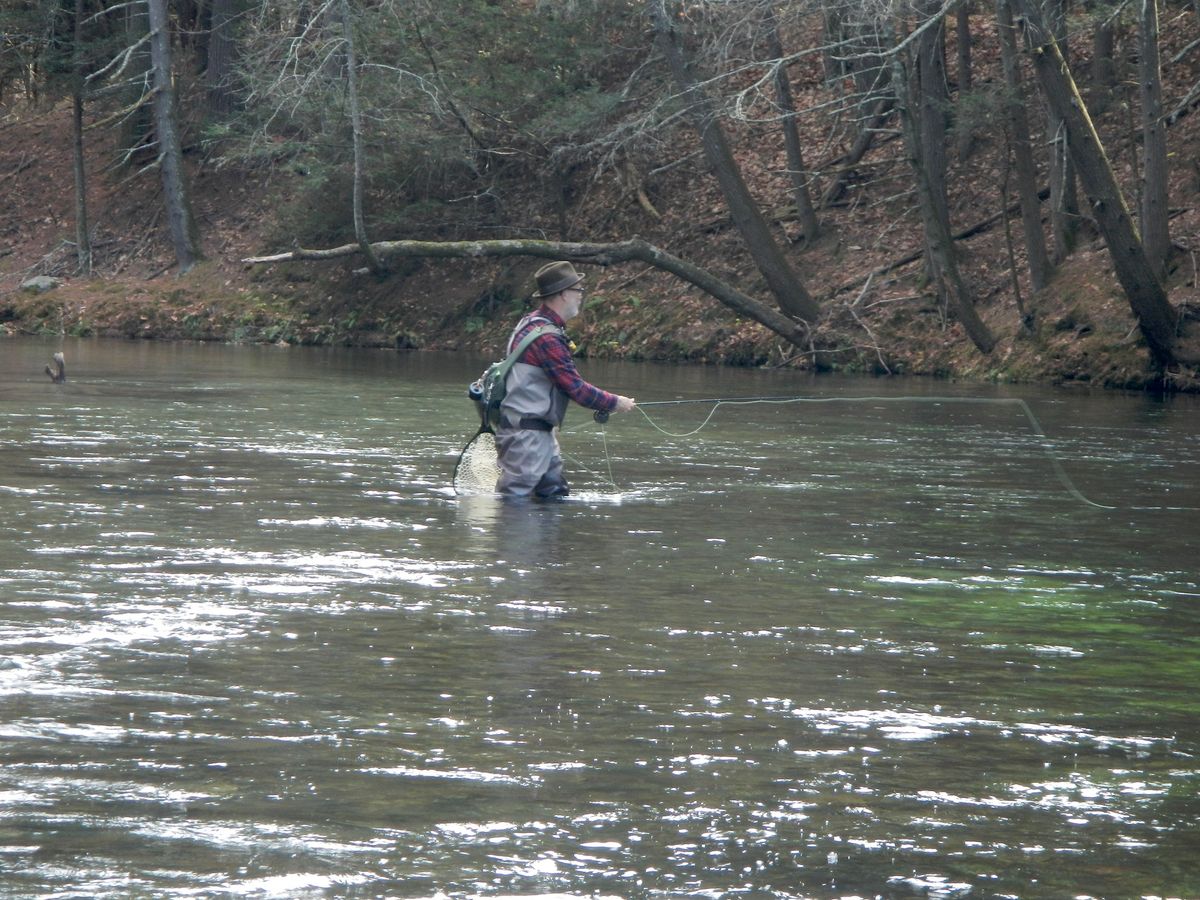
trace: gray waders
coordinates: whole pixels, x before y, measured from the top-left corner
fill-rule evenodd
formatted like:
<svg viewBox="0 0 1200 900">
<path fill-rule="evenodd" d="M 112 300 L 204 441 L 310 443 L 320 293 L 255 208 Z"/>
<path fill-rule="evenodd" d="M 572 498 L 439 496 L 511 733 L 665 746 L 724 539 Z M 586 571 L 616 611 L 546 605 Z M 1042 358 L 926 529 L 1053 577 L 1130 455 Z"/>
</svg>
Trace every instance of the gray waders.
<svg viewBox="0 0 1200 900">
<path fill-rule="evenodd" d="M 566 496 L 570 491 L 564 477 L 558 441 L 554 432 L 520 428 L 514 429 L 501 428 L 496 435 L 498 457 L 501 473 L 497 486 L 498 492 L 505 497 L 549 499 Z"/>
<path fill-rule="evenodd" d="M 546 499 L 567 496 L 569 489 L 562 472 L 562 461 L 555 428 L 564 420 L 568 399 L 540 366 L 516 362 L 507 373 L 505 397 L 500 406 L 500 426 L 496 431 L 498 460 L 501 473 L 496 489 L 505 497 Z M 518 325 L 509 341 L 509 353 L 513 352 L 517 334 L 531 321 L 548 321 L 539 317 L 527 317 Z"/>
</svg>

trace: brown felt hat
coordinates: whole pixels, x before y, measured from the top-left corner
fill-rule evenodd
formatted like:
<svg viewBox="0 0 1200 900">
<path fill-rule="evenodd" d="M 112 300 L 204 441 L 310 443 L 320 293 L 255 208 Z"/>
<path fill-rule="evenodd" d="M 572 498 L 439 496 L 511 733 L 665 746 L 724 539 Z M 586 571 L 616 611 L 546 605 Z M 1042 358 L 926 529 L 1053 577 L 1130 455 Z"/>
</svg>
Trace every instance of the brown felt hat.
<svg viewBox="0 0 1200 900">
<path fill-rule="evenodd" d="M 535 274 L 535 278 L 538 290 L 532 295 L 536 298 L 545 298 L 559 293 L 580 283 L 585 276 L 577 272 L 572 264 L 566 261 L 557 261 L 541 267 Z"/>
</svg>

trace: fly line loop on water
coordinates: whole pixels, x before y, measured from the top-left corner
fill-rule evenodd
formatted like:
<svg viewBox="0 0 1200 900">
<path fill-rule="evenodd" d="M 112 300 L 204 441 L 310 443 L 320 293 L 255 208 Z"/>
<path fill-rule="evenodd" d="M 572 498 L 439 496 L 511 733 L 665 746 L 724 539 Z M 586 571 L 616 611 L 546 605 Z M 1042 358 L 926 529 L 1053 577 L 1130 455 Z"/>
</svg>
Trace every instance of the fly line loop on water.
<svg viewBox="0 0 1200 900">
<path fill-rule="evenodd" d="M 1064 468 L 1028 403 L 1022 398 L 994 398 L 943 396 L 862 396 L 846 397 L 761 396 L 751 397 L 709 398 L 641 402 L 635 407 L 652 427 L 665 436 L 676 438 L 685 438 L 695 436 L 709 425 L 722 405 L 868 403 L 1008 404 L 1018 406 L 1024 414 L 1032 431 L 1061 484 L 1073 498 L 1090 507 L 1109 510 L 1118 508 L 1095 502 L 1084 495 L 1076 486 Z M 708 414 L 698 426 L 688 431 L 674 432 L 664 428 L 646 411 L 647 407 L 679 406 L 680 405 L 712 405 Z M 601 438 L 610 483 L 615 486 L 605 432 L 602 421 Z"/>
</svg>

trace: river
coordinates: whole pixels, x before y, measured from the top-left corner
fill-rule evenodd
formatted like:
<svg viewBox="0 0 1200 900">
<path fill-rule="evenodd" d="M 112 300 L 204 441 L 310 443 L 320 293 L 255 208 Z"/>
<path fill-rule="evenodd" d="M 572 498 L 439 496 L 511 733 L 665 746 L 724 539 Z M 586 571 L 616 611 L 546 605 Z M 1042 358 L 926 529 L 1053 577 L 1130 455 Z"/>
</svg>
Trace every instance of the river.
<svg viewBox="0 0 1200 900">
<path fill-rule="evenodd" d="M 561 439 L 576 497 L 562 505 L 522 507 L 452 494 L 450 473 L 473 424 L 463 390 L 485 361 L 464 356 L 320 349 L 9 338 L 0 341 L 0 889 L 3 897 L 1023 897 L 1200 897 L 1195 837 L 1200 817 L 1200 405 L 1195 398 L 583 361 L 585 375 L 641 400 L 784 395 L 820 402 L 649 408 L 597 425 L 575 408 Z M 68 382 L 52 385 L 41 369 L 57 348 L 66 351 Z M 1038 438 L 1018 401 L 1025 401 L 1047 438 Z"/>
</svg>

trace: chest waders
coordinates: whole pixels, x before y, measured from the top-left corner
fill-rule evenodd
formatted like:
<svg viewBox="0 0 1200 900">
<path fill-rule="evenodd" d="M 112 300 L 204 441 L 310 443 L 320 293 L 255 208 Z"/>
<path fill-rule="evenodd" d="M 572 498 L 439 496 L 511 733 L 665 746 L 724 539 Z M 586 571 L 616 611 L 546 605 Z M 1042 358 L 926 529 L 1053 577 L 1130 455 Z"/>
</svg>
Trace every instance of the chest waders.
<svg viewBox="0 0 1200 900">
<path fill-rule="evenodd" d="M 566 412 L 567 396 L 556 384 L 548 371 L 541 366 L 522 362 L 518 358 L 508 375 L 496 439 L 501 474 L 496 489 L 506 498 L 526 498 L 531 496 L 541 499 L 565 496 L 569 490 L 565 481 L 556 430 Z M 543 317 L 531 316 L 518 326 L 510 340 L 510 347 L 522 329 L 543 321 L 534 331 L 549 330 L 564 338 L 562 331 Z"/>
</svg>

